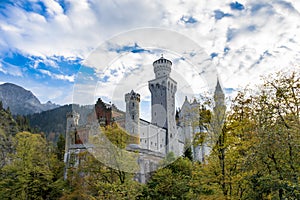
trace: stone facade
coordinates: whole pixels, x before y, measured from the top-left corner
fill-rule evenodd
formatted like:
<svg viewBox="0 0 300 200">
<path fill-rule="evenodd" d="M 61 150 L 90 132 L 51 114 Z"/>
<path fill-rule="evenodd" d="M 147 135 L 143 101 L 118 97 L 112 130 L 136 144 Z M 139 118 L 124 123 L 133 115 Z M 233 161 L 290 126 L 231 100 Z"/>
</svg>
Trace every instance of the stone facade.
<svg viewBox="0 0 300 200">
<path fill-rule="evenodd" d="M 150 173 L 159 167 L 161 162 L 169 152 L 173 152 L 175 156 L 179 156 L 183 155 L 185 145 L 191 144 L 195 134 L 204 131 L 199 125 L 199 115 L 200 103 L 195 100 L 189 101 L 186 96 L 184 103 L 178 112 L 178 118 L 176 123 L 175 114 L 175 97 L 177 89 L 177 82 L 170 77 L 172 62 L 162 57 L 153 63 L 155 79 L 149 81 L 148 84 L 151 95 L 151 123 L 140 118 L 140 94 L 133 91 L 125 94 L 126 112 L 119 110 L 116 106 L 105 103 L 99 98 L 95 106 L 95 113 L 97 121 L 101 126 L 106 126 L 115 122 L 129 134 L 139 138 L 138 144 L 131 144 L 127 146 L 127 150 L 132 151 L 139 152 L 138 163 L 141 169 L 136 172 L 136 180 L 142 183 L 146 183 Z M 87 138 L 87 134 L 85 134 L 82 140 L 77 140 L 77 134 L 85 132 L 75 128 L 78 124 L 79 114 L 72 113 L 67 116 L 66 149 L 65 162 L 68 163 L 71 153 L 77 153 L 83 151 L 82 141 L 88 144 Z M 204 157 L 209 154 L 210 150 L 208 146 L 204 143 L 202 146 L 192 146 L 192 150 L 194 159 L 199 161 L 204 162 Z M 218 80 L 214 96 L 224 100 L 224 94 Z M 85 148 L 93 148 L 88 146 Z"/>
<path fill-rule="evenodd" d="M 201 130 L 197 124 L 199 120 L 199 116 L 198 112 L 200 105 L 196 100 L 189 104 L 187 97 L 179 113 L 179 122 L 176 124 L 175 113 L 175 97 L 177 89 L 177 82 L 170 77 L 172 62 L 162 57 L 153 63 L 155 79 L 149 81 L 148 84 L 151 95 L 151 122 L 140 119 L 139 124 L 140 149 L 143 149 L 160 153 L 165 155 L 170 152 L 172 152 L 177 156 L 183 155 L 184 147 L 187 142 L 191 143 L 194 133 Z M 131 111 L 131 107 L 126 106 L 126 113 L 136 112 L 137 109 Z M 139 95 L 133 91 L 130 93 L 126 94 L 126 98 L 130 98 L 130 94 Z M 130 129 L 126 128 L 127 132 L 132 134 Z M 128 123 L 126 127 L 130 127 Z"/>
<path fill-rule="evenodd" d="M 132 90 L 131 92 L 125 95 L 126 108 L 125 121 L 125 128 L 127 132 L 128 133 L 132 135 L 132 136 L 139 137 L 140 129 L 140 112 L 139 108 L 140 100 L 140 95 L 136 93 Z"/>
</svg>

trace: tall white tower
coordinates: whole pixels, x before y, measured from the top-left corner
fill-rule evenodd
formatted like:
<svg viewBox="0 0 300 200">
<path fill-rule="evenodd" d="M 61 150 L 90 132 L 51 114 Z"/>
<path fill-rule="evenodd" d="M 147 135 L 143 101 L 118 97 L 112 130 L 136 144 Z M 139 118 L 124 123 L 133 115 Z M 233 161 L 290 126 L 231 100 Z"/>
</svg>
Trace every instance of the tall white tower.
<svg viewBox="0 0 300 200">
<path fill-rule="evenodd" d="M 153 64 L 155 76 L 155 79 L 149 81 L 149 89 L 151 93 L 151 110 L 152 114 L 151 123 L 155 124 L 160 127 L 166 128 L 168 130 L 167 135 L 165 140 L 166 142 L 166 153 L 173 151 L 175 154 L 176 148 L 176 144 L 177 140 L 175 115 L 175 95 L 177 88 L 177 82 L 173 80 L 170 76 L 172 63 L 171 61 L 166 59 L 162 56 L 160 59 L 156 60 Z"/>
<path fill-rule="evenodd" d="M 139 137 L 140 131 L 140 113 L 139 109 L 140 99 L 140 94 L 136 93 L 133 90 L 129 93 L 125 94 L 126 109 L 125 124 L 125 128 L 128 134 L 133 135 L 131 136 Z"/>
</svg>

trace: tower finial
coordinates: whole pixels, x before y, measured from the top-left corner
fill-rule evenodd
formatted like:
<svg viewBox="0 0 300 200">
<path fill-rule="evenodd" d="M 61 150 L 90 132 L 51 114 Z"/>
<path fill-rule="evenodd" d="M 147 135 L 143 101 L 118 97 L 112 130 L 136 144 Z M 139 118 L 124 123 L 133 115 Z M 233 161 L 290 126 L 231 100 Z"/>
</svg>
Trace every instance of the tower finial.
<svg viewBox="0 0 300 200">
<path fill-rule="evenodd" d="M 218 92 L 223 93 L 222 87 L 221 87 L 219 79 L 219 76 L 217 76 L 217 81 L 215 89 L 215 93 Z"/>
<path fill-rule="evenodd" d="M 163 58 L 163 54 L 161 54 L 162 59 Z"/>
</svg>

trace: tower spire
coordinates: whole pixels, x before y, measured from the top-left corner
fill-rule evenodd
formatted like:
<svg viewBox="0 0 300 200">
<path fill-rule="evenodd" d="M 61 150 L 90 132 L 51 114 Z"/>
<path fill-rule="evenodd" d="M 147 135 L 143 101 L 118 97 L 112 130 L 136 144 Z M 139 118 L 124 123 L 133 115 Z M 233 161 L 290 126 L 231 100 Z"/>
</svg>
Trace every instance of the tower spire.
<svg viewBox="0 0 300 200">
<path fill-rule="evenodd" d="M 222 88 L 219 81 L 219 77 L 217 77 L 217 82 L 215 90 L 215 92 L 223 92 Z"/>
<path fill-rule="evenodd" d="M 217 82 L 214 93 L 214 99 L 217 105 L 218 104 L 222 104 L 224 105 L 225 96 L 219 80 L 219 77 L 217 77 Z"/>
</svg>

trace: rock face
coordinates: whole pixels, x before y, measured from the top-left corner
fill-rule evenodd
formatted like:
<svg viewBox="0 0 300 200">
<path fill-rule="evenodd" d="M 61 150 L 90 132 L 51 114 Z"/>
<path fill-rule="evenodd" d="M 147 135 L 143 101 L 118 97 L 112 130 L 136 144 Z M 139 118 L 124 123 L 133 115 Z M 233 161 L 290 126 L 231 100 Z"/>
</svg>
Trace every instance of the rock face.
<svg viewBox="0 0 300 200">
<path fill-rule="evenodd" d="M 49 101 L 47 103 L 43 104 L 42 104 L 36 96 L 34 96 L 32 92 L 25 89 L 17 85 L 10 83 L 5 83 L 1 85 L 0 86 L 0 101 L 2 101 L 3 105 L 4 109 L 5 108 L 9 107 L 12 114 L 14 115 L 18 114 L 25 115 L 36 113 L 51 109 L 58 107 L 58 105 L 54 104 Z"/>
</svg>

